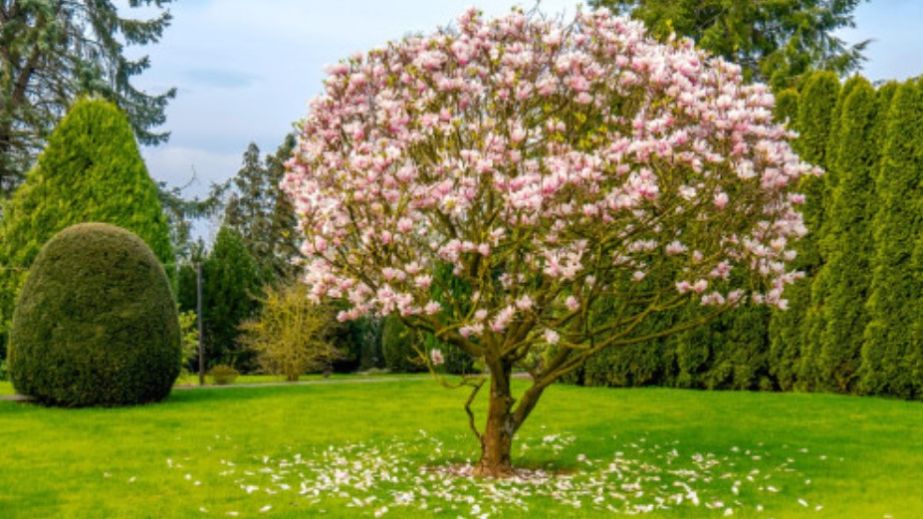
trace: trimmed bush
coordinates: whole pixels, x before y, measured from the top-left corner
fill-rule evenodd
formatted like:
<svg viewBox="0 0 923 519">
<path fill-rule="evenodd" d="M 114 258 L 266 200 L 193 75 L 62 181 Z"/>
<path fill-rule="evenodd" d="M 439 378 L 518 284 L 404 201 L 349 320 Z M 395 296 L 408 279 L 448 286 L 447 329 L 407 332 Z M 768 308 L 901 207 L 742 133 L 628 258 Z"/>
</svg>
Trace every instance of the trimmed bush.
<svg viewBox="0 0 923 519">
<path fill-rule="evenodd" d="M 218 385 L 228 385 L 234 383 L 240 374 L 236 369 L 225 364 L 220 364 L 213 367 L 208 373 L 212 380 L 213 384 Z"/>
<path fill-rule="evenodd" d="M 112 225 L 93 223 L 72 226 L 59 233 L 45 245 L 33 264 L 17 302 L 13 320 L 9 361 L 11 378 L 17 391 L 47 404 L 63 406 L 127 405 L 158 401 L 166 397 L 179 373 L 181 360 L 180 327 L 168 280 L 163 268 L 148 246 L 134 234 Z"/>
<path fill-rule="evenodd" d="M 58 232 L 69 226 L 86 222 L 104 222 L 127 229 L 141 238 L 166 268 L 168 275 L 172 275 L 174 258 L 170 242 L 168 222 L 162 210 L 157 187 L 148 174 L 129 121 L 116 105 L 104 100 L 84 98 L 76 101 L 48 139 L 47 145 L 23 183 L 4 206 L 0 234 L 0 330 L 5 332 L 13 311 L 13 304 L 30 266 L 45 243 Z"/>
</svg>

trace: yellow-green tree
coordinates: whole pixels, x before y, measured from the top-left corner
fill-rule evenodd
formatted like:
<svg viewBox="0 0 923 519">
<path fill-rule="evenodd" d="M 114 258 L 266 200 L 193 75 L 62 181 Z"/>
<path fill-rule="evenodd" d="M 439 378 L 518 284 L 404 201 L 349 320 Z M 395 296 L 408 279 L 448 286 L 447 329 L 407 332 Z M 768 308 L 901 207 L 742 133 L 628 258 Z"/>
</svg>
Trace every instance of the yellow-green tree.
<svg viewBox="0 0 923 519">
<path fill-rule="evenodd" d="M 303 373 L 322 369 L 341 355 L 329 340 L 328 332 L 335 317 L 332 308 L 312 302 L 305 286 L 300 283 L 283 288 L 265 287 L 261 310 L 257 317 L 242 324 L 242 341 L 258 353 L 257 360 L 264 369 L 271 373 L 284 375 L 288 381 L 297 381 Z"/>
</svg>

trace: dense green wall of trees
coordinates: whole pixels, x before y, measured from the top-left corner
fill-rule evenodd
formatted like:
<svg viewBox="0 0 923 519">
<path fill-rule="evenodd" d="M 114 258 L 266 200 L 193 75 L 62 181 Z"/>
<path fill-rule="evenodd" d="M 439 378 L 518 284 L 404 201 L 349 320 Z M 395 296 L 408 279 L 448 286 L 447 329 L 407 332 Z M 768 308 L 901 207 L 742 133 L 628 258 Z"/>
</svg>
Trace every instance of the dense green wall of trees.
<svg viewBox="0 0 923 519">
<path fill-rule="evenodd" d="M 811 234 L 797 246 L 796 266 L 806 277 L 785 290 L 790 308 L 785 312 L 747 305 L 728 313 L 704 327 L 655 342 L 605 352 L 593 359 L 570 381 L 590 385 L 621 386 L 654 385 L 710 389 L 799 390 L 882 395 L 923 400 L 923 80 L 883 84 L 876 89 L 864 78 L 854 77 L 841 84 L 834 73 L 818 72 L 805 79 L 799 92 L 791 88 L 778 94 L 775 117 L 799 133 L 794 145 L 804 159 L 825 169 L 824 176 L 804 178 L 800 189 L 809 197 L 802 211 Z"/>
</svg>

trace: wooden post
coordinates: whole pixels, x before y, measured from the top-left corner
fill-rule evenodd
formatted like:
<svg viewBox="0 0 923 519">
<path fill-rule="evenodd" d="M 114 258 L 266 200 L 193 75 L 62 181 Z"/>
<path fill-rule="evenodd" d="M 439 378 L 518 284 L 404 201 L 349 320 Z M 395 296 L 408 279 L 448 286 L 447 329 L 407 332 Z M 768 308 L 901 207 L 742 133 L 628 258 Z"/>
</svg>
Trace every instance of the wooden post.
<svg viewBox="0 0 923 519">
<path fill-rule="evenodd" d="M 198 338 L 198 366 L 199 382 L 200 386 L 205 385 L 204 345 L 204 321 L 202 295 L 202 270 L 201 261 L 196 263 L 196 284 L 197 304 Z"/>
</svg>

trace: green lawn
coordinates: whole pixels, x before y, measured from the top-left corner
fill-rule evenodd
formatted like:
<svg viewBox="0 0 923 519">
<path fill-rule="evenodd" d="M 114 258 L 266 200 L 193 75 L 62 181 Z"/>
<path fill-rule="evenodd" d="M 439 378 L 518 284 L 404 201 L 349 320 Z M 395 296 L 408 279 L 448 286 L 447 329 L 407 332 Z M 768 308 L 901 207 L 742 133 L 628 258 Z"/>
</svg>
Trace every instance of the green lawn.
<svg viewBox="0 0 923 519">
<path fill-rule="evenodd" d="M 246 384 L 277 384 L 286 382 L 284 376 L 277 375 L 249 374 L 245 374 L 239 376 L 234 383 L 235 385 Z M 328 377 L 330 379 L 374 377 L 390 376 L 388 372 L 375 372 L 373 373 L 355 375 L 351 374 L 333 374 Z M 198 375 L 188 375 L 180 376 L 176 383 L 177 386 L 198 386 Z M 9 395 L 16 393 L 9 381 L 0 380 L 0 395 Z M 325 380 L 321 374 L 302 375 L 299 381 L 302 382 Z M 211 378 L 207 376 L 206 385 L 213 385 Z"/>
<path fill-rule="evenodd" d="M 684 503 L 651 513 L 648 517 L 808 517 L 923 517 L 923 497 L 919 484 L 923 462 L 923 406 L 919 403 L 826 395 L 714 392 L 655 389 L 620 390 L 558 386 L 551 388 L 520 435 L 516 461 L 522 466 L 553 469 L 562 475 L 548 482 L 499 484 L 445 476 L 438 467 L 455 466 L 477 453 L 460 408 L 465 394 L 440 387 L 426 378 L 354 383 L 349 378 L 316 385 L 178 390 L 163 404 L 121 409 L 49 409 L 22 403 L 0 401 L 0 517 L 236 517 L 370 516 L 387 508 L 386 518 L 436 515 L 472 517 L 489 512 L 506 517 L 595 517 L 607 512 L 604 507 L 651 503 L 658 497 L 695 490 L 698 506 L 687 495 Z M 475 503 L 464 502 L 468 495 L 479 496 Z"/>
</svg>

